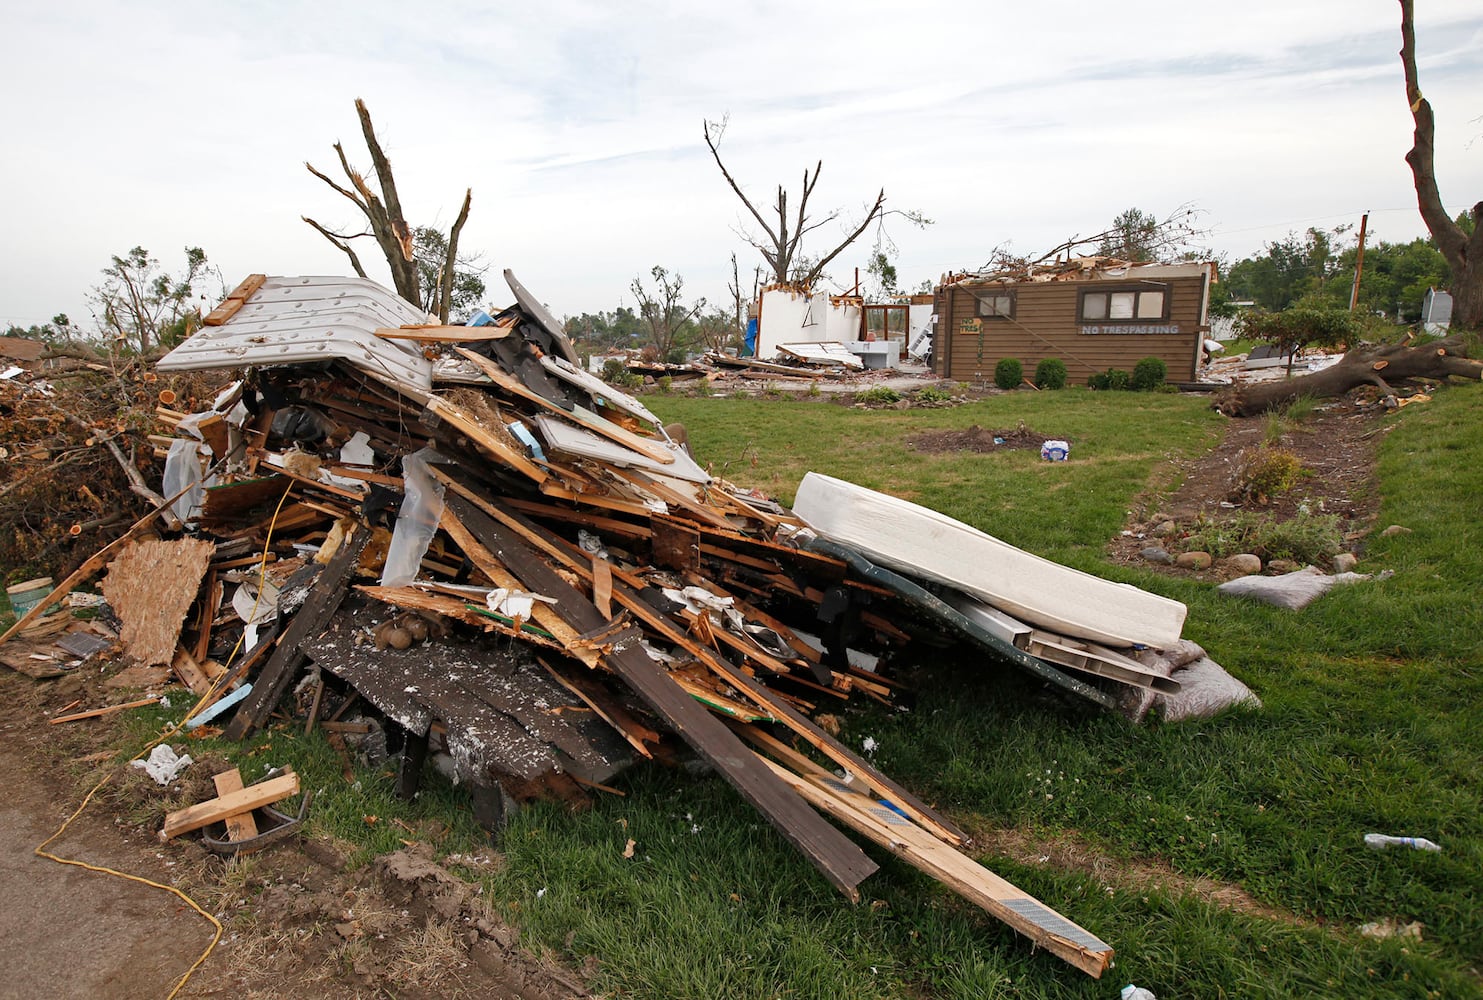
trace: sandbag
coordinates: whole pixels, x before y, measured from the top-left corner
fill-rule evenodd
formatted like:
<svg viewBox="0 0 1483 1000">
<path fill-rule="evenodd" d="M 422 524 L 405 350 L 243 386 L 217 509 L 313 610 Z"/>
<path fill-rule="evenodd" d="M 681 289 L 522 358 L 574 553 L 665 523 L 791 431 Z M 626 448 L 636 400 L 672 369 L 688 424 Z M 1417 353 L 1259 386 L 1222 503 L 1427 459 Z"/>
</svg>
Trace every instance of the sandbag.
<svg viewBox="0 0 1483 1000">
<path fill-rule="evenodd" d="M 1155 694 L 1154 708 L 1166 723 L 1209 718 L 1229 709 L 1243 705 L 1255 709 L 1262 707 L 1259 698 L 1243 683 L 1232 676 L 1214 660 L 1204 657 L 1174 672 L 1171 676 L 1181 684 L 1181 690 L 1176 694 Z"/>
<path fill-rule="evenodd" d="M 1313 565 L 1293 572 L 1275 577 L 1256 575 L 1244 576 L 1219 585 L 1216 590 L 1225 595 L 1246 597 L 1275 606 L 1292 610 L 1302 609 L 1336 585 L 1370 579 L 1369 575 L 1349 572 L 1330 576 Z"/>
</svg>

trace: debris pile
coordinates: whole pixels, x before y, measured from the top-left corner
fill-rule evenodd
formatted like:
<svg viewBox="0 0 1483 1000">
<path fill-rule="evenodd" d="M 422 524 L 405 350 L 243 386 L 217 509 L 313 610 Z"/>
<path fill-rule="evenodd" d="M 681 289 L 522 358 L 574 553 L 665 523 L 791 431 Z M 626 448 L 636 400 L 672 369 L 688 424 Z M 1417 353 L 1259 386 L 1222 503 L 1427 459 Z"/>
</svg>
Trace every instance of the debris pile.
<svg viewBox="0 0 1483 1000">
<path fill-rule="evenodd" d="M 248 369 L 198 413 L 159 407 L 166 484 L 153 511 L 79 567 L 5 635 L 0 644 L 41 617 L 52 602 L 107 566 L 103 588 L 127 657 L 174 674 L 200 698 L 192 722 L 221 721 L 226 737 L 242 739 L 278 714 L 339 737 L 380 735 L 401 748 L 400 792 L 414 794 L 427 756 L 445 751 L 458 780 L 471 787 L 476 815 L 493 829 L 516 802 L 587 795 L 635 759 L 664 755 L 664 733 L 680 736 L 851 900 L 877 865 L 825 815 L 895 853 L 1094 977 L 1110 966 L 1111 947 L 959 853 L 962 831 L 825 731 L 811 715 L 854 695 L 888 702 L 896 685 L 876 668 L 916 635 L 952 636 L 1104 708 L 1180 685 L 1134 659 L 1129 646 L 1177 643 L 1184 607 L 1045 562 L 932 512 L 812 474 L 799 496 L 814 509 L 807 519 L 709 474 L 646 407 L 583 370 L 555 319 L 506 271 L 516 303 L 479 327 L 444 327 L 365 279 L 251 277 L 207 318 L 207 326 L 159 362 L 160 372 Z M 954 575 L 989 552 L 1015 560 L 1003 579 L 964 591 Z M 1098 614 L 1090 625 L 1048 607 L 1059 590 Z M 240 815 L 239 793 L 190 817 Z M 889 530 L 865 529 L 877 506 L 889 514 Z"/>
</svg>

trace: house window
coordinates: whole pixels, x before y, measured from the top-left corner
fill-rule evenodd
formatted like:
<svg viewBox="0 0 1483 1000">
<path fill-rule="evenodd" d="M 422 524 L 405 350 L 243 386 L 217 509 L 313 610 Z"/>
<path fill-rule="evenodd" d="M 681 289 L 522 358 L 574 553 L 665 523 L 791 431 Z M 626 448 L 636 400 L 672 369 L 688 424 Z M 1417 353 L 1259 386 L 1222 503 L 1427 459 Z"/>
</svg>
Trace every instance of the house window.
<svg viewBox="0 0 1483 1000">
<path fill-rule="evenodd" d="M 992 318 L 1013 318 L 1015 311 L 1015 293 L 1011 291 L 1005 291 L 987 294 L 980 293 L 976 295 L 978 303 L 978 316 Z"/>
<path fill-rule="evenodd" d="M 1111 289 L 1094 291 L 1086 290 L 1081 292 L 1079 314 L 1082 323 L 1098 323 L 1133 322 L 1167 319 L 1169 314 L 1169 302 L 1166 288 Z"/>
</svg>

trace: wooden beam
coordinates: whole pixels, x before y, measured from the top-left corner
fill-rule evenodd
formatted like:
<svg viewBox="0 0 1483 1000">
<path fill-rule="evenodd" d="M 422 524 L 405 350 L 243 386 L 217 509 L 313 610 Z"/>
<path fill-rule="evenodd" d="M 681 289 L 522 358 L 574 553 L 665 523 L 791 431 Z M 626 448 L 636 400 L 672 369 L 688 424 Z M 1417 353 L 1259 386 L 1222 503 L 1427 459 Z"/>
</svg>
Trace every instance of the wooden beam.
<svg viewBox="0 0 1483 1000">
<path fill-rule="evenodd" d="M 252 812 L 248 811 L 225 817 L 227 840 L 237 842 L 244 841 L 258 835 L 257 824 Z M 219 797 L 242 791 L 244 786 L 240 772 L 236 767 L 228 771 L 220 773 L 212 778 Z"/>
<path fill-rule="evenodd" d="M 155 697 L 150 697 L 111 706 L 53 718 L 48 720 L 48 724 L 53 725 L 75 721 L 106 716 L 121 711 L 158 703 L 159 699 Z"/>
<path fill-rule="evenodd" d="M 417 326 L 394 328 L 379 327 L 373 331 L 375 337 L 392 340 L 409 340 L 433 343 L 482 342 L 507 338 L 511 328 L 488 325 L 482 326 L 444 325 L 440 326 Z"/>
<path fill-rule="evenodd" d="M 836 779 L 812 774 L 804 778 L 759 755 L 763 762 L 808 801 L 937 880 L 1068 963 L 1098 979 L 1112 965 L 1113 949 L 1097 937 L 998 875 L 937 840 L 890 807 L 846 787 Z"/>
<path fill-rule="evenodd" d="M 162 841 L 205 827 L 214 822 L 268 805 L 298 793 L 300 780 L 295 772 L 288 773 L 168 814 L 159 835 Z"/>
<path fill-rule="evenodd" d="M 229 321 L 262 286 L 265 282 L 266 276 L 262 274 L 251 274 L 238 285 L 226 298 L 223 302 L 204 317 L 202 321 L 204 326 L 220 326 Z"/>
</svg>

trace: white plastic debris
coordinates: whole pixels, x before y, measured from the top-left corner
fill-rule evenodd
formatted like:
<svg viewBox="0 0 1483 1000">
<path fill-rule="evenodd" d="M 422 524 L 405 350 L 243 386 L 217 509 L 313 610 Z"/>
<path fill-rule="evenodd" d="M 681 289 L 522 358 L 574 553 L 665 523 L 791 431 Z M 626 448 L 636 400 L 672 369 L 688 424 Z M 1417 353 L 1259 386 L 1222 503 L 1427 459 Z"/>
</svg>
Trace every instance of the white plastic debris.
<svg viewBox="0 0 1483 1000">
<path fill-rule="evenodd" d="M 1364 835 L 1365 845 L 1374 850 L 1384 850 L 1392 846 L 1405 847 L 1428 852 L 1439 852 L 1443 849 L 1436 843 L 1426 838 L 1406 836 L 1394 836 L 1377 833 L 1368 833 Z"/>
<path fill-rule="evenodd" d="M 1069 457 L 1070 447 L 1069 443 L 1063 440 L 1046 440 L 1041 447 L 1041 456 L 1044 461 L 1065 461 Z"/>
<path fill-rule="evenodd" d="M 133 767 L 144 769 L 157 784 L 166 786 L 173 782 L 183 770 L 194 761 L 189 755 L 178 756 L 170 745 L 162 743 L 154 748 L 147 760 L 135 760 L 131 762 Z"/>
</svg>

